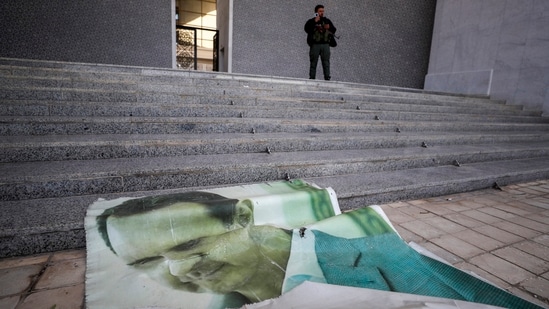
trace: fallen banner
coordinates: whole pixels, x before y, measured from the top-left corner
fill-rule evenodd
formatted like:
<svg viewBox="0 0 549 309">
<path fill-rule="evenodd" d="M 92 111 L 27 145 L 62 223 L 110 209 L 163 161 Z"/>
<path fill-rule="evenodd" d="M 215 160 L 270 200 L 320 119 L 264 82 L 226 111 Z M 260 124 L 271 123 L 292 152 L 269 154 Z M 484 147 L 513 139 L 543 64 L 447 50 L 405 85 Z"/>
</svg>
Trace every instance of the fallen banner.
<svg viewBox="0 0 549 309">
<path fill-rule="evenodd" d="M 447 308 L 448 302 L 467 308 L 486 308 L 479 305 L 513 308 L 540 308 L 511 294 L 439 260 L 420 253 L 402 240 L 379 206 L 370 206 L 344 213 L 340 212 L 335 192 L 330 188 L 321 188 L 300 180 L 295 180 L 137 198 L 123 198 L 111 201 L 100 200 L 90 206 L 86 219 L 87 249 L 86 304 L 88 308 L 245 308 L 262 308 L 261 304 L 282 299 L 288 294 L 304 284 L 336 285 L 357 288 L 361 291 L 388 291 L 411 295 L 439 298 L 439 308 Z M 348 296 L 343 293 L 341 301 Z"/>
</svg>

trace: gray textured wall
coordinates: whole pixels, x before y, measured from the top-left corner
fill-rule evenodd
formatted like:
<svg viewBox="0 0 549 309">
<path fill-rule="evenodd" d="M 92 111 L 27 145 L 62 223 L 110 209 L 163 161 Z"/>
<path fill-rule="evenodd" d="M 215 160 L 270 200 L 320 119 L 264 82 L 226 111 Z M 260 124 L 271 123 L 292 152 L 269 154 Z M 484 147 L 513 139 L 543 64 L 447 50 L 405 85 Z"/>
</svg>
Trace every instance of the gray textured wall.
<svg viewBox="0 0 549 309">
<path fill-rule="evenodd" d="M 14 0 L 0 1 L 0 56 L 20 58 L 160 67 L 173 67 L 173 34 L 171 4 L 172 0 L 133 0 L 129 1 L 107 0 L 91 1 L 36 0 L 25 2 Z M 339 46 L 332 50 L 332 80 L 418 88 L 422 88 L 427 70 L 436 0 L 328 0 L 322 3 L 326 6 L 326 14 L 338 26 Z M 304 24 L 312 15 L 317 1 L 306 0 L 300 1 L 234 0 L 233 25 L 232 59 L 224 61 L 232 66 L 232 72 L 304 78 L 308 77 L 308 47 L 305 40 Z"/>
<path fill-rule="evenodd" d="M 171 0 L 131 0 L 127 1 L 111 0 L 86 1 L 82 0 L 34 0 L 30 1 L 12 0 L 1 0 L 0 5 L 0 56 L 17 58 L 126 65 L 161 67 L 172 67 L 172 59 L 173 33 Z"/>
<path fill-rule="evenodd" d="M 512 104 L 520 104 L 530 109 L 543 111 L 543 116 L 549 116 L 549 0 L 486 0 L 480 1 L 458 0 L 438 0 L 429 72 L 426 81 L 425 89 L 458 93 L 475 94 L 488 94 L 493 98 L 506 100 Z"/>
<path fill-rule="evenodd" d="M 300 1 L 290 0 L 271 1 L 265 0 L 234 0 L 233 21 L 232 72 L 304 78 L 308 78 L 308 47 L 306 43 L 306 34 L 303 29 L 306 20 L 312 17 L 315 5 L 320 3 L 326 6 L 326 16 L 332 20 L 340 37 L 337 47 L 332 49 L 332 80 L 416 88 L 423 88 L 428 66 L 436 0 L 331 0 L 321 1 L 304 0 Z M 320 63 L 317 72 L 317 78 L 322 78 Z"/>
</svg>

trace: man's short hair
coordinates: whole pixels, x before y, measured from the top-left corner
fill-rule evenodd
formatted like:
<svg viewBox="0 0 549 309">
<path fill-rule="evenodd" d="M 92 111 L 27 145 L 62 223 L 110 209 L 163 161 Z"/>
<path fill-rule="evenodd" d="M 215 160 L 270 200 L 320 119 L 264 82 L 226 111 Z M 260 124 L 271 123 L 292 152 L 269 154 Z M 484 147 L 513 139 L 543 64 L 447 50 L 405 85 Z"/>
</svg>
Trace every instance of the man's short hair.
<svg viewBox="0 0 549 309">
<path fill-rule="evenodd" d="M 206 192 L 194 191 L 189 192 L 147 197 L 128 200 L 117 206 L 107 209 L 100 215 L 96 219 L 98 231 L 107 246 L 114 252 L 108 236 L 106 223 L 109 216 L 113 215 L 119 217 L 127 217 L 133 215 L 145 213 L 157 209 L 167 207 L 176 203 L 183 202 L 198 203 L 204 205 L 211 217 L 219 219 L 225 226 L 229 226 L 233 223 L 232 218 L 236 211 L 236 204 L 240 201 L 236 199 L 231 199 L 217 194 Z"/>
<path fill-rule="evenodd" d="M 316 5 L 315 8 L 315 12 L 319 12 L 317 11 L 321 8 L 324 8 L 324 6 L 320 4 L 318 5 Z"/>
</svg>

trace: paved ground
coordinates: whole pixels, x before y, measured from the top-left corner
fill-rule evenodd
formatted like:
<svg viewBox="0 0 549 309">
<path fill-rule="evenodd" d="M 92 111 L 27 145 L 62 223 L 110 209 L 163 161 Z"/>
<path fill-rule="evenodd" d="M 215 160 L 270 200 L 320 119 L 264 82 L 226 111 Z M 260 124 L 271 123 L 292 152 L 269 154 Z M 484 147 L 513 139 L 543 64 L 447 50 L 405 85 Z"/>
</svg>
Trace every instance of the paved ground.
<svg viewBox="0 0 549 309">
<path fill-rule="evenodd" d="M 387 204 L 382 207 L 403 238 L 417 243 L 461 269 L 472 271 L 504 289 L 549 309 L 549 180 L 503 187 L 503 190 L 489 189 L 462 194 Z M 44 308 L 48 309 L 75 308 L 84 308 L 85 249 L 0 260 L 0 308 Z"/>
</svg>

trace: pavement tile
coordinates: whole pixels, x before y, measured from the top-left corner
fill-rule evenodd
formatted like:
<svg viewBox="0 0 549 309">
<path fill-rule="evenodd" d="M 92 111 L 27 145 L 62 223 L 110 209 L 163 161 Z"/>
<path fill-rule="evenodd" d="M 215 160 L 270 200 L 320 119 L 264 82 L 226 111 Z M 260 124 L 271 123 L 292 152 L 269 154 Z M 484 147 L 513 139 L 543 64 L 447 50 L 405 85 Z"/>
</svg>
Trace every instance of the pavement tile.
<svg viewBox="0 0 549 309">
<path fill-rule="evenodd" d="M 419 199 L 417 200 L 408 201 L 409 204 L 414 206 L 423 205 L 421 204 L 426 204 L 431 203 L 425 199 Z"/>
<path fill-rule="evenodd" d="M 492 253 L 516 265 L 537 275 L 539 275 L 549 271 L 549 261 L 544 261 L 544 260 L 513 247 L 506 247 L 492 252 Z"/>
<path fill-rule="evenodd" d="M 546 209 L 549 209 L 549 204 L 545 201 L 540 201 L 533 199 L 527 199 L 529 200 L 525 200 L 524 203 L 534 206 L 539 207 Z"/>
<path fill-rule="evenodd" d="M 19 309 L 53 308 L 58 309 L 72 309 L 83 308 L 84 296 L 84 283 L 78 285 L 54 289 L 49 289 L 33 293 L 26 297 L 22 303 L 16 308 Z"/>
<path fill-rule="evenodd" d="M 424 241 L 424 238 L 412 232 L 405 229 L 405 228 L 398 226 L 394 226 L 401 237 L 403 239 L 407 242 L 414 242 L 419 243 Z"/>
<path fill-rule="evenodd" d="M 78 259 L 64 260 L 51 263 L 41 277 L 35 287 L 37 289 L 52 288 L 56 288 L 79 283 L 83 283 L 85 280 L 85 258 L 76 258 Z"/>
<path fill-rule="evenodd" d="M 517 217 L 512 220 L 513 224 L 514 223 L 530 229 L 538 231 L 544 233 L 549 233 L 549 218 L 547 218 L 547 222 L 544 223 L 533 220 L 523 217 Z"/>
<path fill-rule="evenodd" d="M 469 262 L 490 273 L 495 276 L 500 278 L 513 285 L 523 281 L 531 277 L 532 275 L 531 273 L 501 258 L 489 253 L 483 254 L 472 258 Z"/>
<path fill-rule="evenodd" d="M 541 235 L 532 239 L 533 241 L 538 243 L 547 247 L 549 247 L 549 235 Z"/>
<path fill-rule="evenodd" d="M 432 253 L 441 258 L 450 264 L 454 264 L 458 263 L 463 262 L 463 259 L 431 242 L 426 242 L 422 243 L 418 244 L 423 247 Z"/>
<path fill-rule="evenodd" d="M 430 241 L 449 252 L 464 259 L 467 259 L 480 254 L 484 252 L 483 250 L 464 241 L 451 235 L 444 235 L 438 238 L 432 239 Z"/>
<path fill-rule="evenodd" d="M 493 207 L 503 211 L 519 216 L 524 216 L 528 215 L 532 213 L 539 212 L 537 208 L 533 208 L 530 210 L 536 210 L 535 212 L 524 209 L 520 208 L 522 207 L 517 207 L 513 205 L 503 204 L 499 204 Z"/>
<path fill-rule="evenodd" d="M 50 256 L 50 254 L 41 254 L 43 255 L 28 256 L 11 258 L 1 259 L 0 262 L 0 269 L 4 269 L 17 267 L 22 266 L 37 264 L 43 264 L 47 262 Z"/>
<path fill-rule="evenodd" d="M 0 308 L 7 309 L 15 309 L 16 306 L 19 301 L 20 297 L 21 296 L 10 296 L 12 297 L 0 298 Z"/>
<path fill-rule="evenodd" d="M 436 215 L 430 212 L 431 211 L 426 211 L 425 209 L 415 206 L 412 205 L 408 206 L 400 207 L 399 210 L 400 211 L 406 214 L 415 218 L 415 219 L 419 219 L 431 217 L 435 216 Z"/>
<path fill-rule="evenodd" d="M 68 250 L 64 251 L 56 252 L 52 255 L 52 257 L 51 261 L 55 262 L 56 261 L 74 259 L 80 258 L 84 258 L 86 257 L 86 253 L 85 249 L 79 249 L 77 250 Z"/>
<path fill-rule="evenodd" d="M 528 240 L 512 245 L 516 248 L 535 256 L 545 261 L 549 261 L 549 247 L 546 245 L 541 244 L 537 242 L 535 237 L 533 241 Z M 543 236 L 547 237 L 549 236 L 545 235 Z"/>
<path fill-rule="evenodd" d="M 446 201 L 452 197 L 446 196 L 433 196 L 435 197 L 430 197 L 423 200 L 427 201 L 429 204 L 433 204 L 440 203 Z"/>
<path fill-rule="evenodd" d="M 525 198 L 523 194 L 512 194 L 508 192 L 504 191 L 505 192 L 500 192 L 495 195 L 493 199 L 499 202 L 491 206 L 495 207 L 498 205 L 505 204 L 510 202 L 514 202 L 518 200 L 521 200 Z"/>
<path fill-rule="evenodd" d="M 495 200 L 493 196 L 490 196 L 490 198 L 486 196 L 481 196 L 479 197 L 475 197 L 470 200 L 472 203 L 478 205 L 491 206 L 499 204 L 499 201 Z"/>
<path fill-rule="evenodd" d="M 541 234 L 539 231 L 536 231 L 514 223 L 506 221 L 500 221 L 502 222 L 497 222 L 493 224 L 493 226 L 514 234 L 520 236 L 524 238 L 531 238 L 537 236 Z"/>
<path fill-rule="evenodd" d="M 472 229 L 486 236 L 493 238 L 506 244 L 509 244 L 517 242 L 523 240 L 523 238 L 517 235 L 513 234 L 492 226 L 486 225 L 485 226 L 477 227 L 476 227 Z"/>
<path fill-rule="evenodd" d="M 41 271 L 44 266 L 36 264 L 32 265 L 21 266 L 13 268 L 4 269 L 0 270 L 0 297 L 7 296 L 23 292 L 24 291 L 29 288 L 32 282 L 35 278 Z"/>
<path fill-rule="evenodd" d="M 533 278 L 531 278 L 524 281 L 520 284 L 523 288 L 532 293 L 538 296 L 540 296 L 546 299 L 549 299 L 549 280 L 543 278 L 537 277 Z"/>
<path fill-rule="evenodd" d="M 448 203 L 433 203 L 431 204 L 422 204 L 417 206 L 419 207 L 430 212 L 438 215 L 442 215 L 456 212 L 450 208 Z"/>
<path fill-rule="evenodd" d="M 536 214 L 535 214 L 524 216 L 527 218 L 535 221 L 540 222 L 543 224 L 548 224 L 549 222 L 549 211 Z"/>
<path fill-rule="evenodd" d="M 414 221 L 406 222 L 401 224 L 401 226 L 418 235 L 424 238 L 429 239 L 439 237 L 445 234 L 445 232 L 430 225 L 420 220 L 416 220 Z"/>
<path fill-rule="evenodd" d="M 465 230 L 452 234 L 456 237 L 468 243 L 473 245 L 486 251 L 490 251 L 501 247 L 505 245 L 505 244 L 499 241 L 479 233 L 471 230 Z"/>
<path fill-rule="evenodd" d="M 544 185 L 546 186 L 541 186 L 533 187 L 531 188 L 537 191 L 539 191 L 543 194 L 549 194 L 549 185 Z"/>
<path fill-rule="evenodd" d="M 506 212 L 495 207 L 485 207 L 483 208 L 478 208 L 477 210 L 490 215 L 504 220 L 508 220 L 516 216 L 516 215 L 512 213 Z"/>
<path fill-rule="evenodd" d="M 516 296 L 533 303 L 543 308 L 549 308 L 549 304 L 533 296 L 530 292 L 526 291 L 523 290 L 516 287 L 511 287 L 508 291 Z"/>
<path fill-rule="evenodd" d="M 461 213 L 474 219 L 485 223 L 487 224 L 491 224 L 496 222 L 501 221 L 501 219 L 496 217 L 477 210 L 471 210 L 462 212 Z"/>
<path fill-rule="evenodd" d="M 465 209 L 472 210 L 472 209 L 476 209 L 482 207 L 486 207 L 486 205 L 477 203 L 471 200 L 467 199 L 464 200 L 460 201 L 459 200 L 459 205 Z"/>
<path fill-rule="evenodd" d="M 507 188 L 506 188 L 505 192 L 510 193 L 508 194 L 519 195 L 525 195 L 525 193 L 521 191 L 520 192 L 520 187 L 516 186 L 511 187 Z"/>
<path fill-rule="evenodd" d="M 545 211 L 545 209 L 540 207 L 531 205 L 524 202 L 525 201 L 514 200 L 510 200 L 505 203 L 507 205 L 521 209 L 522 209 L 531 213 L 539 213 Z"/>
<path fill-rule="evenodd" d="M 539 195 L 540 193 L 539 191 L 534 189 L 530 186 L 528 187 L 522 188 L 519 190 L 530 195 Z"/>
<path fill-rule="evenodd" d="M 453 202 L 449 203 L 441 204 L 442 207 L 445 207 L 454 212 L 452 213 L 460 212 L 468 210 L 471 210 L 471 208 L 463 205 L 461 202 Z M 439 213 L 439 215 L 444 215 L 441 213 Z M 449 214 L 453 212 L 447 212 Z"/>
<path fill-rule="evenodd" d="M 468 200 L 476 196 L 480 196 L 484 195 L 484 190 L 480 190 L 476 191 L 468 192 L 452 194 L 447 196 L 444 196 L 445 200 L 452 201 L 457 201 Z"/>
<path fill-rule="evenodd" d="M 535 205 L 545 209 L 549 209 L 549 197 L 536 197 L 532 199 L 532 201 L 536 201 L 538 204 Z"/>
<path fill-rule="evenodd" d="M 381 206 L 383 210 L 390 219 L 390 221 L 394 224 L 398 224 L 406 222 L 415 220 L 415 218 L 406 214 L 402 212 L 398 209 L 385 206 Z"/>
<path fill-rule="evenodd" d="M 477 227 L 485 225 L 486 224 L 482 222 L 474 219 L 461 213 L 456 213 L 452 214 L 444 215 L 444 217 L 452 221 L 469 228 Z"/>
<path fill-rule="evenodd" d="M 462 225 L 461 225 L 449 220 L 442 217 L 434 217 L 432 218 L 427 218 L 422 220 L 422 221 L 448 233 L 454 233 L 468 229 Z"/>
</svg>

